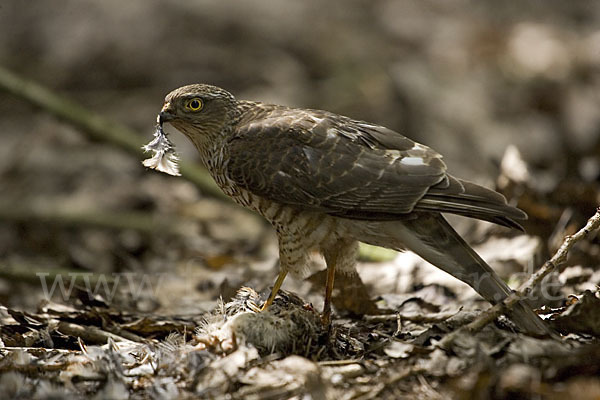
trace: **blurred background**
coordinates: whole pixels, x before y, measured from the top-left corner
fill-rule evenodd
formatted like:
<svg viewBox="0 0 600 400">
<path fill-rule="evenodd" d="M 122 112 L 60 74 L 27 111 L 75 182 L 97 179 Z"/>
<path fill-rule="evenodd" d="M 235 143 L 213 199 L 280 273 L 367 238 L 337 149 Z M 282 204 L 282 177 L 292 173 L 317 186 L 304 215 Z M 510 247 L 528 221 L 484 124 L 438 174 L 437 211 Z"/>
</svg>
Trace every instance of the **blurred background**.
<svg viewBox="0 0 600 400">
<path fill-rule="evenodd" d="M 185 84 L 203 82 L 221 86 L 239 98 L 326 110 L 389 127 L 442 153 L 452 174 L 498 189 L 529 214 L 525 234 L 460 217 L 451 222 L 508 283 L 516 287 L 556 251 L 564 236 L 581 228 L 600 202 L 600 8 L 597 1 L 529 0 L 506 2 L 490 0 L 251 0 L 0 0 L 0 386 L 7 396 L 17 398 L 90 398 L 186 398 L 285 398 L 308 390 L 317 398 L 450 398 L 575 398 L 600 398 L 598 338 L 599 334 L 600 238 L 595 232 L 571 250 L 568 265 L 544 281 L 538 308 L 570 341 L 540 340 L 489 325 L 478 335 L 467 336 L 449 353 L 436 348 L 439 339 L 474 316 L 472 310 L 490 306 L 465 285 L 409 253 L 399 254 L 363 247 L 358 268 L 367 290 L 349 301 L 390 310 L 393 314 L 351 318 L 339 304 L 346 283 L 336 278 L 334 334 L 300 339 L 307 351 L 289 350 L 313 360 L 274 354 L 261 359 L 251 345 L 238 345 L 234 333 L 214 327 L 228 320 L 217 300 L 228 301 L 242 285 L 258 290 L 264 299 L 277 274 L 277 241 L 267 223 L 221 197 L 194 165 L 199 157 L 184 136 L 165 126 L 182 158 L 184 177 L 173 177 L 143 168 L 141 147 L 152 139 L 156 118 L 167 92 Z M 308 280 L 287 279 L 282 288 L 300 295 L 294 306 L 306 314 L 322 309 L 323 261 L 316 258 Z M 215 348 L 200 347 L 215 330 Z M 109 339 L 126 344 L 119 352 Z"/>
<path fill-rule="evenodd" d="M 543 238 L 543 254 L 552 249 L 547 243 L 561 217 L 578 226 L 594 212 L 600 175 L 600 8 L 595 1 L 405 1 L 383 0 L 286 1 L 66 0 L 40 1 L 4 0 L 0 2 L 0 65 L 75 101 L 83 107 L 139 132 L 139 147 L 151 140 L 156 116 L 168 91 L 185 84 L 201 82 L 222 86 L 240 98 L 327 110 L 384 125 L 440 151 L 453 174 L 494 187 L 507 146 L 515 145 L 529 169 L 524 188 L 511 194 L 532 190 L 529 203 L 522 205 L 533 217 L 530 228 Z M 45 296 L 39 273 L 47 274 L 48 288 L 59 273 L 66 277 L 93 272 L 115 278 L 117 273 L 146 273 L 147 282 L 136 278 L 135 283 L 155 290 L 146 296 L 121 282 L 118 291 L 121 306 L 151 312 L 192 313 L 211 308 L 220 294 L 227 298 L 243 283 L 264 290 L 275 276 L 276 242 L 265 223 L 185 180 L 143 169 L 139 158 L 109 143 L 94 141 L 66 121 L 62 121 L 8 93 L 0 92 L 0 303 L 34 309 Z M 184 160 L 194 162 L 198 156 L 183 136 L 166 127 Z"/>
</svg>

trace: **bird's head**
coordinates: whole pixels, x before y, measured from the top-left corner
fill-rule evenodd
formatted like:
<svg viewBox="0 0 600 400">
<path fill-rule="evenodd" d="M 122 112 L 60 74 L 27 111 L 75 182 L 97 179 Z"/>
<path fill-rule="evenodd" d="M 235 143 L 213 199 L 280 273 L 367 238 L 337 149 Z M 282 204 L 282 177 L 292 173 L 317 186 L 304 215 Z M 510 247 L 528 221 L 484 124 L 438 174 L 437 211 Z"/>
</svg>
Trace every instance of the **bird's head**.
<svg viewBox="0 0 600 400">
<path fill-rule="evenodd" d="M 232 123 L 236 109 L 236 101 L 232 94 L 215 86 L 204 84 L 192 84 L 175 89 L 167 95 L 162 109 L 157 120 L 161 126 L 165 121 L 170 123 L 177 129 L 189 137 L 196 146 L 204 142 L 213 140 L 226 133 L 226 128 Z"/>
</svg>

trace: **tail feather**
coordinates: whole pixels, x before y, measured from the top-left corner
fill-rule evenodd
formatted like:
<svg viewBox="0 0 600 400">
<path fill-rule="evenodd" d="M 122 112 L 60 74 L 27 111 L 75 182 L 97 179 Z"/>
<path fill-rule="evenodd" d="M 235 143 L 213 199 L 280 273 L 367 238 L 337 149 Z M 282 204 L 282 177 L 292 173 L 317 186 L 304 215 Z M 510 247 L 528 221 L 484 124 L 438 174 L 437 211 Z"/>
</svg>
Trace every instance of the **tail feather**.
<svg viewBox="0 0 600 400">
<path fill-rule="evenodd" d="M 460 236 L 450 225 L 441 214 L 424 213 L 415 219 L 401 221 L 401 229 L 396 231 L 407 248 L 413 251 L 426 260 L 469 285 L 487 300 L 493 304 L 498 303 L 508 297 L 512 291 L 509 287 L 494 271 Z M 531 308 L 526 301 L 521 301 L 512 310 L 509 316 L 521 330 L 537 335 L 552 335 L 552 330 Z"/>
<path fill-rule="evenodd" d="M 522 226 L 516 221 L 527 219 L 527 215 L 521 210 L 508 205 L 504 196 L 499 193 L 479 185 L 447 175 L 447 179 L 432 187 L 419 201 L 415 206 L 415 211 L 425 211 L 453 213 L 459 215 L 484 220 L 523 231 Z"/>
</svg>

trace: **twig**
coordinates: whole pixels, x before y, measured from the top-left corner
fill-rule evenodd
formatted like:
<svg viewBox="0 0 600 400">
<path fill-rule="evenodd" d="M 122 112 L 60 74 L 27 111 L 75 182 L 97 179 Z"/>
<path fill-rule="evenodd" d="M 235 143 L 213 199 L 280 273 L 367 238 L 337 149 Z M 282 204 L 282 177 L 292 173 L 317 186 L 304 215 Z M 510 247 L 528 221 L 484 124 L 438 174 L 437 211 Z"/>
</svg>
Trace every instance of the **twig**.
<svg viewBox="0 0 600 400">
<path fill-rule="evenodd" d="M 396 321 L 399 319 L 403 321 L 409 321 L 417 323 L 437 323 L 445 321 L 450 318 L 456 315 L 460 310 L 456 311 L 442 312 L 437 313 L 425 314 L 412 313 L 408 314 L 400 314 L 374 315 L 366 315 L 363 317 L 366 321 L 371 322 L 379 322 Z"/>
<path fill-rule="evenodd" d="M 106 331 L 94 326 L 83 326 L 69 322 L 61 321 L 58 325 L 58 330 L 64 334 L 83 338 L 81 339 L 90 344 L 105 344 L 108 342 L 109 338 L 116 342 L 129 342 L 130 340 L 110 332 Z"/>
<path fill-rule="evenodd" d="M 168 219 L 155 216 L 149 213 L 132 211 L 123 212 L 94 210 L 84 211 L 73 211 L 63 207 L 47 207 L 49 208 L 17 206 L 6 204 L 0 204 L 0 220 L 15 222 L 28 222 L 35 221 L 65 226 L 87 226 L 118 230 L 129 229 L 149 234 L 158 233 L 169 234 L 179 236 L 185 236 L 190 234 L 190 229 L 186 229 L 187 225 L 185 220 L 174 218 Z"/>
<path fill-rule="evenodd" d="M 482 329 L 488 324 L 510 309 L 516 304 L 528 296 L 534 288 L 537 285 L 551 272 L 562 265 L 566 262 L 568 253 L 572 247 L 590 233 L 600 227 L 600 207 L 593 216 L 588 220 L 586 225 L 576 233 L 572 235 L 566 236 L 561 246 L 550 260 L 546 261 L 542 267 L 536 272 L 530 276 L 528 280 L 522 284 L 520 288 L 507 297 L 503 302 L 497 304 L 485 311 L 474 320 L 453 332 L 447 335 L 439 342 L 438 347 L 447 348 L 459 337 L 466 334 L 472 334 Z"/>
<path fill-rule="evenodd" d="M 30 264 L 18 264 L 8 266 L 4 264 L 0 264 L 0 278 L 4 279 L 11 282 L 23 282 L 36 285 L 40 284 L 42 275 L 47 282 L 54 282 L 58 279 L 62 279 L 62 277 L 68 277 L 74 281 L 74 284 L 81 285 L 87 284 L 96 287 L 99 281 L 103 283 L 112 284 L 114 279 L 110 276 L 81 272 L 81 270 L 58 268 L 49 268 L 45 266 Z"/>
<path fill-rule="evenodd" d="M 345 359 L 341 360 L 330 360 L 317 362 L 318 365 L 322 367 L 327 366 L 342 366 L 355 364 L 359 365 L 361 364 L 363 360 L 361 359 Z"/>
<path fill-rule="evenodd" d="M 35 106 L 39 107 L 58 118 L 63 120 L 77 128 L 91 139 L 112 144 L 143 159 L 142 145 L 148 141 L 150 136 L 145 138 L 127 127 L 103 117 L 62 96 L 61 96 L 38 84 L 20 77 L 16 74 L 0 66 L 0 89 L 24 100 Z M 195 165 L 181 161 L 179 166 L 182 176 L 195 184 L 207 195 L 223 199 L 229 199 L 220 190 L 206 171 Z"/>
<path fill-rule="evenodd" d="M 147 343 L 152 342 L 152 340 L 144 338 L 136 334 L 123 329 L 116 325 L 110 325 L 108 326 L 104 326 L 105 331 L 119 336 L 131 341 L 139 343 Z"/>
</svg>

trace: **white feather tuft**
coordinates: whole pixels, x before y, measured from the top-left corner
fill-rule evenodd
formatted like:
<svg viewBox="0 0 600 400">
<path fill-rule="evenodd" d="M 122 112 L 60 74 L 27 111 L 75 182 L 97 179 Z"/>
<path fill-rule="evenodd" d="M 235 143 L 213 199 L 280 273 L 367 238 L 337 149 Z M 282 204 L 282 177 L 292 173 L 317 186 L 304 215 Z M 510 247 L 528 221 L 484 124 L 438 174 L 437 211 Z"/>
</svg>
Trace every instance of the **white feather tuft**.
<svg viewBox="0 0 600 400">
<path fill-rule="evenodd" d="M 179 168 L 177 163 L 179 159 L 175 152 L 174 147 L 163 130 L 161 124 L 157 124 L 156 130 L 154 134 L 154 139 L 149 143 L 142 147 L 145 152 L 151 151 L 155 153 L 151 158 L 147 159 L 142 162 L 144 166 L 174 176 L 180 176 Z"/>
</svg>

